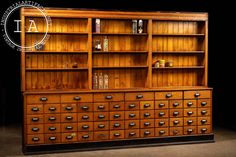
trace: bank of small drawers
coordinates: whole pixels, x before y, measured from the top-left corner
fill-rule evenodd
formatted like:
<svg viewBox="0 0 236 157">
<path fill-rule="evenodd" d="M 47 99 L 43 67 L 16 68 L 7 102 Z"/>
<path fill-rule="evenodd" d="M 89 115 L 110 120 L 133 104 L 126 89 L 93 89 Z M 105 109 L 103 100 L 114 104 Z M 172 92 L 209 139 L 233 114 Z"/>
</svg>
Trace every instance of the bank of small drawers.
<svg viewBox="0 0 236 157">
<path fill-rule="evenodd" d="M 77 142 L 117 140 L 144 138 L 156 138 L 164 136 L 178 136 L 187 135 L 206 134 L 212 132 L 211 125 L 211 90 L 199 90 L 197 91 L 170 91 L 142 92 L 108 93 L 61 94 L 41 95 L 26 95 L 25 122 L 25 130 L 26 144 L 30 145 L 39 144 L 70 143 Z"/>
</svg>

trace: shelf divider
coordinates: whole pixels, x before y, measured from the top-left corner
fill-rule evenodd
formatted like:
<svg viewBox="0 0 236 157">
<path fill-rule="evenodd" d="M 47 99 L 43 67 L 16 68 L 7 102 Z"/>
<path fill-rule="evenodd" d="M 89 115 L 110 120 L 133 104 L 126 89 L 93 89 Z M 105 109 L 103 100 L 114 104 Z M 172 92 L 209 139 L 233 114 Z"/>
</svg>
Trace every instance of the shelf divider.
<svg viewBox="0 0 236 157">
<path fill-rule="evenodd" d="M 93 77 L 92 72 L 92 18 L 88 18 L 88 23 L 87 27 L 88 35 L 88 87 L 91 91 L 92 89 L 92 75 Z"/>
</svg>

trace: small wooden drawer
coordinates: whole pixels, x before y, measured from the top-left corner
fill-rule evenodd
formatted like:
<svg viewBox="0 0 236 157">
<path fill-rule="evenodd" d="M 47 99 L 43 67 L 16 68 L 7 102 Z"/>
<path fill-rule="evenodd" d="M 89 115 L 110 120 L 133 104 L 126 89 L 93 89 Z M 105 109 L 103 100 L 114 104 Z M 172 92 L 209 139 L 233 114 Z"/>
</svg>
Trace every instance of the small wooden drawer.
<svg viewBox="0 0 236 157">
<path fill-rule="evenodd" d="M 141 101 L 140 104 L 140 109 L 144 110 L 145 108 L 145 110 L 148 109 L 154 109 L 154 101 Z"/>
<path fill-rule="evenodd" d="M 139 136 L 139 129 L 134 129 L 130 130 L 125 130 L 125 138 L 129 139 L 132 138 L 138 138 Z"/>
<path fill-rule="evenodd" d="M 139 117 L 139 111 L 138 110 L 136 111 L 125 111 L 125 119 L 139 119 L 140 115 Z"/>
<path fill-rule="evenodd" d="M 62 123 L 61 126 L 61 131 L 64 132 L 77 132 L 77 125 L 78 127 L 77 123 Z"/>
<path fill-rule="evenodd" d="M 169 103 L 169 108 L 183 108 L 183 104 L 182 100 L 170 100 Z"/>
<path fill-rule="evenodd" d="M 197 105 L 197 104 L 196 100 L 184 100 L 184 108 L 193 108 L 191 107 L 195 108 Z"/>
<path fill-rule="evenodd" d="M 139 128 L 139 120 L 129 120 L 125 121 L 125 129 L 135 129 Z"/>
<path fill-rule="evenodd" d="M 61 134 L 59 133 L 55 133 L 57 134 L 45 134 L 45 142 L 46 144 L 61 143 Z"/>
<path fill-rule="evenodd" d="M 170 109 L 170 117 L 183 117 L 183 109 Z"/>
<path fill-rule="evenodd" d="M 91 94 L 62 94 L 61 97 L 61 101 L 62 103 L 73 102 L 92 102 L 93 100 L 93 95 Z"/>
<path fill-rule="evenodd" d="M 65 114 L 61 114 L 61 122 L 68 122 L 72 123 L 73 122 L 77 122 L 77 113 L 63 113 Z"/>
<path fill-rule="evenodd" d="M 126 101 L 141 100 L 154 100 L 154 92 L 133 92 L 131 93 L 125 93 L 125 99 Z"/>
<path fill-rule="evenodd" d="M 90 113 L 78 113 L 78 122 L 92 121 L 93 121 L 93 113 L 89 112 Z"/>
<path fill-rule="evenodd" d="M 207 125 L 211 124 L 211 117 L 198 117 L 197 120 L 198 118 L 197 125 Z"/>
<path fill-rule="evenodd" d="M 193 117 L 197 116 L 197 109 L 195 108 L 187 108 L 189 109 L 184 109 L 184 117 Z"/>
<path fill-rule="evenodd" d="M 125 125 L 124 122 L 125 121 L 110 121 L 110 130 L 121 130 L 125 128 L 125 126 L 123 125 Z"/>
<path fill-rule="evenodd" d="M 78 103 L 78 110 L 77 108 L 78 112 L 89 112 L 93 111 L 93 103 Z"/>
<path fill-rule="evenodd" d="M 45 104 L 44 107 L 44 113 L 60 113 L 61 111 L 60 104 Z"/>
<path fill-rule="evenodd" d="M 93 131 L 94 130 L 93 127 L 93 122 L 79 122 L 78 125 L 78 131 Z"/>
<path fill-rule="evenodd" d="M 27 134 L 37 134 L 44 133 L 44 125 L 43 124 L 39 124 L 37 125 L 27 125 Z"/>
<path fill-rule="evenodd" d="M 162 110 L 155 110 L 155 118 L 168 118 L 169 117 L 169 113 L 168 109 L 164 109 Z"/>
<path fill-rule="evenodd" d="M 108 140 L 109 138 L 109 131 L 97 131 L 99 132 L 94 132 L 94 141 L 99 141 Z"/>
<path fill-rule="evenodd" d="M 170 118 L 170 126 L 183 126 L 183 118 Z"/>
<path fill-rule="evenodd" d="M 159 100 L 170 99 L 182 99 L 183 97 L 183 92 L 179 91 L 180 92 L 173 92 L 169 91 L 171 92 L 155 92 L 155 100 Z"/>
<path fill-rule="evenodd" d="M 45 114 L 44 117 L 44 122 L 47 123 L 59 123 L 61 121 L 61 117 L 60 114 Z"/>
<path fill-rule="evenodd" d="M 170 106 L 169 105 L 168 101 L 162 100 L 164 101 L 159 100 L 161 101 L 155 101 L 155 109 L 166 109 Z"/>
<path fill-rule="evenodd" d="M 206 125 L 202 126 L 198 126 L 197 128 L 198 132 L 196 133 L 201 134 L 211 133 L 212 132 L 211 125 Z"/>
<path fill-rule="evenodd" d="M 198 91 L 184 91 L 184 99 L 188 99 L 201 98 L 211 98 L 211 90 L 200 90 Z"/>
<path fill-rule="evenodd" d="M 183 127 L 170 127 L 169 130 L 169 134 L 170 136 L 174 136 L 183 135 Z"/>
<path fill-rule="evenodd" d="M 61 104 L 61 111 L 62 113 L 66 113 L 77 112 L 77 104 L 75 103 L 70 103 L 66 104 Z"/>
<path fill-rule="evenodd" d="M 114 131 L 110 131 L 110 139 L 112 140 L 119 139 L 123 139 L 124 137 L 124 130 L 112 130 Z"/>
<path fill-rule="evenodd" d="M 169 129 L 165 127 L 163 128 L 155 128 L 155 136 L 168 136 L 169 134 Z"/>
<path fill-rule="evenodd" d="M 197 127 L 195 126 L 185 126 L 184 129 L 184 135 L 192 135 L 197 133 Z"/>
<path fill-rule="evenodd" d="M 26 95 L 26 100 L 27 104 L 43 103 L 60 103 L 60 96 L 58 95 L 28 95 L 27 97 Z"/>
<path fill-rule="evenodd" d="M 27 124 L 39 124 L 44 123 L 44 116 L 42 115 L 27 115 Z"/>
<path fill-rule="evenodd" d="M 153 119 L 155 117 L 154 110 L 141 110 L 140 113 L 140 118 L 143 119 Z"/>
<path fill-rule="evenodd" d="M 94 122 L 94 131 L 100 131 L 109 130 L 109 121 L 104 121 L 106 122 L 101 121 L 103 122 Z"/>
<path fill-rule="evenodd" d="M 200 107 L 210 107 L 211 105 L 211 99 L 199 99 L 198 102 L 197 106 Z"/>
<path fill-rule="evenodd" d="M 77 132 L 72 132 L 70 133 L 62 133 L 62 134 L 61 138 L 63 143 L 67 143 L 76 142 L 78 141 L 77 135 L 78 137 Z"/>
<path fill-rule="evenodd" d="M 100 112 L 104 111 L 108 111 L 109 110 L 109 106 L 108 102 L 103 102 L 105 103 L 94 103 L 94 111 L 100 111 Z"/>
<path fill-rule="evenodd" d="M 94 121 L 105 121 L 109 120 L 109 112 L 94 112 Z"/>
<path fill-rule="evenodd" d="M 197 118 L 195 117 L 184 117 L 184 126 L 190 126 L 197 125 Z"/>
<path fill-rule="evenodd" d="M 143 137 L 145 138 L 152 137 L 156 136 L 155 135 L 155 131 L 153 127 L 153 129 L 151 128 L 149 128 L 147 129 L 140 129 L 140 137 L 144 138 Z"/>
<path fill-rule="evenodd" d="M 109 107 L 110 111 L 119 111 L 124 110 L 124 102 L 120 101 L 122 102 L 111 102 L 109 103 Z"/>
<path fill-rule="evenodd" d="M 209 116 L 211 112 L 210 113 L 210 108 L 198 108 L 198 116 Z"/>
<path fill-rule="evenodd" d="M 45 124 L 44 127 L 44 133 L 57 133 L 61 132 L 61 124 L 60 123 L 57 123 L 53 124 Z"/>
<path fill-rule="evenodd" d="M 44 134 L 38 134 L 36 135 L 27 135 L 27 144 L 31 145 L 40 144 L 44 144 Z"/>
<path fill-rule="evenodd" d="M 138 101 L 135 101 L 131 102 L 125 102 L 125 110 L 139 110 L 139 102 Z"/>
<path fill-rule="evenodd" d="M 123 101 L 124 99 L 124 93 L 98 93 L 94 94 L 94 102 L 98 102 L 109 101 Z"/>
<path fill-rule="evenodd" d="M 154 119 L 148 119 L 146 120 L 140 120 L 140 128 L 154 128 L 155 126 L 155 124 Z"/>
<path fill-rule="evenodd" d="M 110 120 L 123 120 L 124 118 L 124 111 L 117 111 L 113 112 L 111 112 L 109 113 L 110 117 Z"/>
<path fill-rule="evenodd" d="M 78 142 L 91 141 L 93 140 L 93 132 L 78 132 Z"/>
<path fill-rule="evenodd" d="M 27 114 L 43 114 L 44 110 L 43 109 L 43 105 L 39 104 L 34 104 L 36 105 L 27 105 Z"/>
<path fill-rule="evenodd" d="M 166 119 L 155 119 L 155 127 L 168 127 L 169 125 L 169 119 L 165 118 Z"/>
</svg>

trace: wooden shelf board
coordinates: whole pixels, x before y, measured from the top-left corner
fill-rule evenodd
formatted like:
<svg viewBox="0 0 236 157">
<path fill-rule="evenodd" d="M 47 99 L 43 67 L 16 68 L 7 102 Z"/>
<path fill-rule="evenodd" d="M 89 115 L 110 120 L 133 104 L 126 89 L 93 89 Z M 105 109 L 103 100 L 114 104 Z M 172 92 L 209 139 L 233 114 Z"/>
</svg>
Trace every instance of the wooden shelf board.
<svg viewBox="0 0 236 157">
<path fill-rule="evenodd" d="M 161 34 L 157 33 L 159 34 L 155 33 L 151 35 L 156 36 L 200 36 L 201 37 L 206 35 L 204 34 L 169 34 L 159 33 Z"/>
<path fill-rule="evenodd" d="M 154 51 L 151 53 L 158 54 L 203 54 L 206 52 L 202 51 Z"/>
<path fill-rule="evenodd" d="M 160 69 L 201 69 L 205 67 L 203 66 L 174 66 L 172 67 L 160 67 L 158 68 L 152 67 L 152 69 L 157 69 L 155 70 Z"/>
<path fill-rule="evenodd" d="M 82 54 L 86 54 L 89 52 L 87 51 L 55 51 L 47 50 L 49 51 L 45 50 L 41 50 L 43 51 L 25 51 L 25 53 L 52 53 L 53 55 L 53 53 L 57 54 L 64 53 L 75 53 Z"/>
<path fill-rule="evenodd" d="M 103 52 L 105 51 L 93 51 L 94 54 L 102 54 L 100 53 L 107 54 L 115 54 L 119 53 L 124 54 L 128 53 L 131 54 L 136 54 L 139 53 L 137 54 L 144 53 L 148 53 L 148 51 L 137 51 L 133 50 L 135 51 L 129 50 L 125 51 L 121 50 L 123 51 L 116 51 L 110 50 L 112 51 Z"/>
<path fill-rule="evenodd" d="M 94 35 L 123 35 L 136 36 L 145 36 L 149 34 L 146 33 L 91 33 Z"/>
<path fill-rule="evenodd" d="M 148 68 L 148 66 L 111 66 L 113 67 L 107 66 L 93 66 L 93 69 L 120 69 L 124 68 L 122 69 L 129 68 Z"/>
<path fill-rule="evenodd" d="M 86 35 L 89 33 L 85 32 L 48 32 L 46 33 L 49 34 L 75 34 L 76 35 L 77 34 Z M 40 32 L 42 31 L 38 32 L 24 32 L 27 34 L 45 34 L 46 32 Z"/>
<path fill-rule="evenodd" d="M 27 68 L 24 70 L 29 71 L 73 71 L 82 70 L 86 70 L 89 68 L 85 67 L 81 67 L 79 68 Z"/>
</svg>

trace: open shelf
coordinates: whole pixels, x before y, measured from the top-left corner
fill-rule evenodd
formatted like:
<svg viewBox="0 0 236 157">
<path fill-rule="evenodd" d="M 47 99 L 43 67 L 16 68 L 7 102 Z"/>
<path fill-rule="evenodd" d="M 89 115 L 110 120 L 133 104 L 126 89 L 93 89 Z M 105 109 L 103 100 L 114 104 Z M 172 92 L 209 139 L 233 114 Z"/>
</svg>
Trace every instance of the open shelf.
<svg viewBox="0 0 236 157">
<path fill-rule="evenodd" d="M 35 50 L 31 51 L 25 51 L 25 53 L 37 53 L 41 54 L 39 53 L 45 54 L 43 53 L 49 54 L 47 53 L 54 54 L 60 54 L 64 53 L 67 54 L 69 53 L 74 54 L 78 54 L 76 53 L 81 54 L 86 54 L 89 52 L 85 51 L 56 51 L 44 50 L 40 50 L 34 51 Z"/>
<path fill-rule="evenodd" d="M 202 51 L 154 51 L 151 53 L 158 54 L 203 54 L 206 52 Z"/>
<path fill-rule="evenodd" d="M 157 68 L 153 67 L 151 68 L 156 70 L 159 69 L 202 69 L 205 67 L 203 66 L 174 66 L 172 67 L 161 67 Z"/>
<path fill-rule="evenodd" d="M 48 35 L 49 34 L 66 34 L 77 35 L 78 34 L 85 35 L 89 34 L 86 32 L 47 32 Z M 46 32 L 26 32 L 26 34 L 45 34 Z"/>
<path fill-rule="evenodd" d="M 146 33 L 93 33 L 93 35 L 122 35 L 135 36 L 145 36 L 149 34 Z"/>
<path fill-rule="evenodd" d="M 29 71 L 73 71 L 82 70 L 86 70 L 89 68 L 85 67 L 81 67 L 79 68 L 27 68 L 24 70 Z"/>
<path fill-rule="evenodd" d="M 151 35 L 156 36 L 174 36 L 172 37 L 178 36 L 176 37 L 181 36 L 186 37 L 184 36 L 189 37 L 203 37 L 206 35 L 204 34 L 176 34 L 178 33 L 174 34 L 169 34 L 159 33 L 155 33 Z"/>
<path fill-rule="evenodd" d="M 131 68 L 148 68 L 148 66 L 93 66 L 94 69 L 118 69 Z"/>
<path fill-rule="evenodd" d="M 100 53 L 105 54 L 128 54 L 126 53 L 131 54 L 143 54 L 144 52 L 144 54 L 149 52 L 147 51 L 138 51 L 132 50 L 134 51 L 130 50 L 126 50 L 128 51 L 122 50 L 124 51 L 93 51 L 94 54 L 102 54 Z"/>
</svg>

